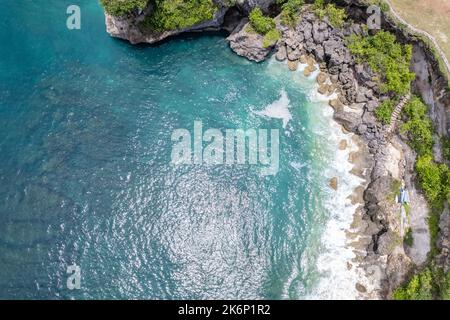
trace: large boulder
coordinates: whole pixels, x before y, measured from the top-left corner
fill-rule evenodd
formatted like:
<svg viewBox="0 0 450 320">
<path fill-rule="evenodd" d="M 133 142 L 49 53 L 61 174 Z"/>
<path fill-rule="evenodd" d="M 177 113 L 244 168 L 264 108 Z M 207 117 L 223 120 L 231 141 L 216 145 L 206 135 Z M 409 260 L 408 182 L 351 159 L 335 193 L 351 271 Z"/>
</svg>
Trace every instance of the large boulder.
<svg viewBox="0 0 450 320">
<path fill-rule="evenodd" d="M 327 40 L 329 36 L 328 25 L 322 21 L 318 21 L 316 20 L 313 24 L 312 28 L 312 32 L 313 38 L 316 44 L 321 44 L 326 40 Z"/>
<path fill-rule="evenodd" d="M 248 23 L 243 23 L 226 39 L 229 41 L 231 49 L 237 54 L 244 57 L 248 58 L 250 60 L 258 62 L 265 60 L 265 59 L 271 51 L 272 47 L 267 47 L 267 48 L 263 46 L 263 36 L 255 32 L 250 28 Z"/>
<path fill-rule="evenodd" d="M 297 60 L 301 57 L 302 53 L 301 46 L 298 46 L 294 49 L 293 49 L 290 47 L 288 47 L 287 52 L 288 59 L 292 61 Z"/>
<path fill-rule="evenodd" d="M 352 61 L 351 55 L 349 51 L 346 47 L 342 39 L 335 36 L 323 42 L 324 53 L 329 65 L 329 67 L 338 66 L 345 64 L 350 64 Z"/>
<path fill-rule="evenodd" d="M 296 29 L 297 33 L 299 33 L 303 34 L 303 37 L 304 41 L 308 41 L 308 40 L 312 39 L 312 28 L 313 28 L 312 24 L 305 19 L 302 19 L 302 20 Z"/>
<path fill-rule="evenodd" d="M 287 52 L 286 45 L 282 44 L 284 45 L 279 46 L 278 50 L 275 56 L 277 61 L 282 61 L 286 60 L 287 56 Z"/>
<path fill-rule="evenodd" d="M 361 118 L 356 113 L 352 112 L 348 112 L 341 109 L 342 110 L 336 110 L 334 114 L 334 119 L 344 126 L 345 129 L 349 131 L 354 132 L 356 131 L 361 122 Z"/>
</svg>

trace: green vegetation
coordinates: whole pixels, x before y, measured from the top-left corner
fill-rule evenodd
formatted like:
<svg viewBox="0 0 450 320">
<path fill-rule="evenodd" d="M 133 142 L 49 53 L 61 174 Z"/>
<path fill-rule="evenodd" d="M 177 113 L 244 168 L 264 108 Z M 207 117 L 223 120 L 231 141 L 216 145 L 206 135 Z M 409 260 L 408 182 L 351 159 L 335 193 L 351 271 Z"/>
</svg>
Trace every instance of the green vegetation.
<svg viewBox="0 0 450 320">
<path fill-rule="evenodd" d="M 337 8 L 334 4 L 328 4 L 325 9 L 326 11 L 326 15 L 333 26 L 338 28 L 342 28 L 347 18 L 347 15 L 344 9 Z"/>
<path fill-rule="evenodd" d="M 437 253 L 436 242 L 439 230 L 439 219 L 450 190 L 450 171 L 447 165 L 436 163 L 433 158 L 433 127 L 431 122 L 427 115 L 427 106 L 417 97 L 413 97 L 404 108 L 403 111 L 406 116 L 406 121 L 400 130 L 408 134 L 409 145 L 417 152 L 418 156 L 415 167 L 418 175 L 420 185 L 431 207 L 431 213 L 428 218 L 428 222 L 432 247 L 429 256 L 433 256 Z M 447 144 L 443 144 L 444 155 Z"/>
<path fill-rule="evenodd" d="M 379 105 L 375 111 L 375 115 L 378 121 L 382 122 L 384 124 L 389 124 L 391 119 L 392 114 L 395 108 L 397 101 L 396 101 L 389 99 L 384 101 Z"/>
<path fill-rule="evenodd" d="M 387 194 L 386 199 L 392 201 L 392 202 L 396 202 L 398 200 L 396 200 L 400 193 L 401 183 L 401 181 L 396 179 L 393 179 L 390 187 L 390 191 L 388 195 Z"/>
<path fill-rule="evenodd" d="M 409 283 L 403 288 L 397 289 L 394 293 L 394 300 L 432 300 L 433 298 L 434 285 L 433 280 L 433 275 L 430 269 L 428 268 L 422 272 L 418 274 L 413 276 Z"/>
<path fill-rule="evenodd" d="M 407 120 L 401 128 L 401 131 L 408 134 L 411 147 L 420 155 L 428 154 L 432 152 L 433 142 L 433 129 L 432 124 L 427 115 L 427 111 L 428 107 L 417 97 L 413 97 L 404 108 L 403 112 L 407 115 Z"/>
<path fill-rule="evenodd" d="M 380 7 L 381 11 L 385 13 L 390 11 L 390 7 L 388 3 L 386 1 L 382 0 L 365 0 L 361 2 L 367 6 L 374 5 Z"/>
<path fill-rule="evenodd" d="M 266 48 L 267 48 L 274 45 L 279 39 L 280 37 L 280 35 L 277 29 L 273 29 L 268 32 L 265 35 L 263 39 L 263 47 Z"/>
<path fill-rule="evenodd" d="M 408 228 L 404 237 L 404 243 L 410 247 L 413 245 L 413 240 L 412 229 L 410 228 Z"/>
<path fill-rule="evenodd" d="M 410 205 L 408 203 L 404 203 L 403 206 L 407 217 L 409 220 L 410 214 Z"/>
<path fill-rule="evenodd" d="M 431 155 L 427 154 L 419 157 L 416 163 L 416 170 L 418 174 L 421 187 L 431 207 L 431 213 L 428 218 L 428 223 L 430 234 L 432 248 L 431 249 L 430 255 L 433 256 L 437 253 L 436 242 L 439 230 L 439 223 L 440 215 L 443 209 L 443 204 L 447 197 L 449 190 L 449 177 L 450 173 L 448 167 L 444 164 L 439 164 L 434 162 Z"/>
<path fill-rule="evenodd" d="M 314 12 L 318 18 L 323 19 L 325 16 L 325 5 L 324 0 L 315 0 L 314 3 L 313 8 Z"/>
<path fill-rule="evenodd" d="M 251 11 L 249 16 L 250 22 L 250 24 L 254 30 L 258 33 L 263 35 L 267 34 L 271 30 L 275 29 L 276 25 L 274 19 L 264 16 L 260 8 L 256 7 Z"/>
<path fill-rule="evenodd" d="M 429 229 L 430 235 L 430 243 L 431 241 L 429 256 L 432 257 L 436 256 L 439 252 L 436 243 L 438 237 L 439 229 L 439 223 L 442 210 L 442 208 L 438 209 L 432 209 L 432 211 L 429 216 L 427 221 Z"/>
<path fill-rule="evenodd" d="M 155 0 L 155 8 L 153 14 L 145 19 L 141 26 L 143 28 L 158 32 L 181 29 L 187 28 L 205 21 L 213 19 L 214 15 L 217 10 L 216 6 L 212 0 Z"/>
<path fill-rule="evenodd" d="M 281 22 L 285 25 L 294 28 L 297 23 L 299 18 L 298 14 L 304 2 L 303 0 L 278 0 L 277 3 L 281 4 L 282 11 L 280 16 L 281 18 Z"/>
<path fill-rule="evenodd" d="M 274 45 L 280 38 L 280 34 L 276 27 L 275 20 L 269 17 L 264 16 L 260 8 L 256 7 L 251 11 L 249 16 L 250 22 L 249 27 L 249 31 L 253 31 L 258 33 L 264 35 L 263 42 L 263 47 L 266 48 Z"/>
<path fill-rule="evenodd" d="M 416 163 L 416 168 L 422 188 L 431 205 L 435 207 L 442 207 L 442 200 L 446 198 L 447 186 L 447 175 L 448 169 L 445 164 L 436 164 L 433 160 L 432 154 L 433 142 L 433 127 L 427 115 L 427 106 L 417 97 L 413 97 L 402 110 L 406 116 L 406 121 L 401 128 L 401 131 L 408 134 L 409 143 L 419 156 Z"/>
<path fill-rule="evenodd" d="M 123 16 L 130 13 L 132 10 L 137 9 L 141 10 L 145 9 L 149 1 L 150 0 L 100 0 L 100 2 L 105 9 L 108 14 L 115 16 Z"/>
<path fill-rule="evenodd" d="M 450 272 L 445 273 L 442 269 L 432 265 L 421 272 L 413 276 L 407 284 L 403 287 L 396 289 L 393 294 L 394 300 L 426 300 L 437 299 L 448 300 L 450 297 Z"/>
<path fill-rule="evenodd" d="M 443 155 L 446 161 L 450 161 L 450 139 L 446 138 L 447 137 L 442 137 L 441 139 L 441 143 L 442 147 Z"/>
<path fill-rule="evenodd" d="M 385 31 L 381 31 L 372 36 L 363 36 L 353 35 L 348 38 L 348 46 L 350 50 L 357 58 L 358 62 L 367 62 L 373 71 L 379 74 L 382 80 L 381 89 L 383 93 L 392 92 L 398 96 L 406 94 L 410 89 L 410 83 L 415 77 L 414 73 L 410 72 L 409 68 L 412 55 L 412 45 L 403 45 L 397 42 L 394 35 Z"/>
<path fill-rule="evenodd" d="M 440 287 L 440 296 L 442 300 L 450 300 L 450 272 L 447 272 L 442 278 L 442 280 L 439 287 Z"/>
<path fill-rule="evenodd" d="M 330 3 L 326 5 L 324 4 L 324 0 L 315 0 L 313 8 L 314 12 L 318 18 L 322 19 L 327 16 L 330 24 L 336 28 L 342 28 L 347 18 L 347 15 L 344 9 L 337 8 L 335 5 Z"/>
<path fill-rule="evenodd" d="M 390 11 L 390 7 L 388 3 L 383 0 L 378 0 L 376 5 L 378 5 L 380 7 L 381 11 L 385 13 Z"/>
</svg>

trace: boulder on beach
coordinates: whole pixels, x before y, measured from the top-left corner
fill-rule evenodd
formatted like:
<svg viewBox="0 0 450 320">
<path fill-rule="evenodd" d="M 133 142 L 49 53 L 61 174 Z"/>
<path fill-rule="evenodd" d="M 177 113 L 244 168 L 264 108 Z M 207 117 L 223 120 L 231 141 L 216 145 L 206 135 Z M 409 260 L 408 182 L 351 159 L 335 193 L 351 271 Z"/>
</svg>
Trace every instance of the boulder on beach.
<svg viewBox="0 0 450 320">
<path fill-rule="evenodd" d="M 306 63 L 310 66 L 314 66 L 316 63 L 315 59 L 311 56 L 307 56 L 307 58 Z"/>
<path fill-rule="evenodd" d="M 320 72 L 318 75 L 316 80 L 319 85 L 321 85 L 325 83 L 327 79 L 327 75 L 323 72 Z"/>
<path fill-rule="evenodd" d="M 299 60 L 293 60 L 295 61 L 288 60 L 288 66 L 289 70 L 294 71 L 296 71 L 298 67 L 299 62 L 297 61 Z"/>
<path fill-rule="evenodd" d="M 342 139 L 339 144 L 339 150 L 343 150 L 347 149 L 348 144 L 347 140 L 343 139 Z"/>
<path fill-rule="evenodd" d="M 343 109 L 343 105 L 341 101 L 338 99 L 333 99 L 329 101 L 329 105 L 335 109 L 336 111 L 341 110 Z"/>
<path fill-rule="evenodd" d="M 318 89 L 318 92 L 323 95 L 327 93 L 328 91 L 328 84 L 321 84 Z"/>
<path fill-rule="evenodd" d="M 327 96 L 333 95 L 332 94 L 334 93 L 337 86 L 334 84 L 330 84 L 328 85 L 328 89 Z"/>
<path fill-rule="evenodd" d="M 281 45 L 278 50 L 275 56 L 276 60 L 281 61 L 282 61 L 286 60 L 287 56 L 287 52 L 286 47 L 285 45 Z"/>
<path fill-rule="evenodd" d="M 334 177 L 330 179 L 329 185 L 332 189 L 337 190 L 338 186 L 338 182 L 337 177 Z"/>
<path fill-rule="evenodd" d="M 287 55 L 288 59 L 294 61 L 294 60 L 298 60 L 301 56 L 302 55 L 300 47 L 295 47 L 297 48 L 293 49 L 290 47 L 288 47 L 287 50 Z"/>
<path fill-rule="evenodd" d="M 307 64 L 307 56 L 305 55 L 301 55 L 299 59 L 300 63 L 305 64 Z"/>
<path fill-rule="evenodd" d="M 316 67 L 312 65 L 308 65 L 304 70 L 304 75 L 308 77 L 309 76 L 316 70 Z"/>
<path fill-rule="evenodd" d="M 356 283 L 355 287 L 358 292 L 363 293 L 367 292 L 367 290 L 365 286 L 359 283 Z"/>
</svg>

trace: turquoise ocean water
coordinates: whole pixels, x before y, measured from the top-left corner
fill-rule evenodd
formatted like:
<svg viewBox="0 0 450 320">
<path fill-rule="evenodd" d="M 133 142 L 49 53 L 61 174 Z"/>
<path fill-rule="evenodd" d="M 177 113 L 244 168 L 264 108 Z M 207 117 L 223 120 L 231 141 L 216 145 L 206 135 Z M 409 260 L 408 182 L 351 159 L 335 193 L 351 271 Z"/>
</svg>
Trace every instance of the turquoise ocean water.
<svg viewBox="0 0 450 320">
<path fill-rule="evenodd" d="M 300 72 L 290 73 L 285 65 L 271 61 L 258 64 L 249 62 L 231 52 L 223 35 L 186 36 L 155 46 L 134 46 L 106 35 L 102 10 L 95 0 L 0 0 L 0 298 L 52 299 L 125 298 L 193 299 L 208 298 L 304 298 L 314 294 L 322 279 L 330 277 L 332 270 L 320 270 L 319 257 L 328 253 L 323 235 L 332 214 L 325 203 L 330 196 L 326 171 L 334 161 L 336 134 L 330 127 L 330 117 L 323 117 L 318 111 L 325 103 L 311 98 L 315 81 L 303 78 Z M 202 120 L 204 128 L 272 128 L 280 130 L 280 169 L 277 175 L 265 177 L 253 166 L 193 166 L 175 167 L 170 164 L 172 130 L 179 128 L 193 129 L 194 120 Z M 77 3 L 82 9 L 82 29 L 71 31 L 66 28 L 66 7 Z M 292 117 L 285 129 L 280 119 L 266 117 L 256 114 L 274 102 Z M 75 263 L 81 267 L 81 289 L 71 291 L 66 288 L 67 266 Z M 284 92 L 290 101 L 279 100 Z"/>
</svg>

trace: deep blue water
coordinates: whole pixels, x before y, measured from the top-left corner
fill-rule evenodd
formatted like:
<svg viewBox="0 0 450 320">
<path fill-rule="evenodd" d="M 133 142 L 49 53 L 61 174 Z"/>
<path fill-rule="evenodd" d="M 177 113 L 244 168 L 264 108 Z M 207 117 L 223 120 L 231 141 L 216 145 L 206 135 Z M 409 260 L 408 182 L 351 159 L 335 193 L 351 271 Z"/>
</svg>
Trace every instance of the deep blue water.
<svg viewBox="0 0 450 320">
<path fill-rule="evenodd" d="M 106 35 L 102 10 L 95 0 L 0 0 L 0 298 L 52 299 L 121 298 L 156 298 L 167 299 L 190 298 L 301 298 L 311 291 L 317 278 L 313 256 L 307 271 L 301 263 L 302 254 L 316 239 L 315 227 L 326 221 L 318 179 L 319 157 L 310 152 L 321 143 L 310 130 L 311 122 L 306 93 L 284 66 L 266 62 L 259 64 L 249 62 L 232 53 L 223 35 L 188 36 L 154 46 L 134 46 Z M 204 128 L 275 128 L 280 130 L 280 169 L 277 175 L 264 177 L 253 166 L 173 166 L 170 162 L 172 131 L 177 128 L 192 129 L 194 120 L 202 120 Z M 290 100 L 292 118 L 285 131 L 280 120 L 259 116 L 254 111 L 261 110 L 278 99 L 284 89 Z M 82 9 L 82 30 L 66 29 L 66 7 L 77 3 Z M 81 267 L 81 289 L 71 291 L 66 288 L 67 266 L 74 263 Z"/>
</svg>

